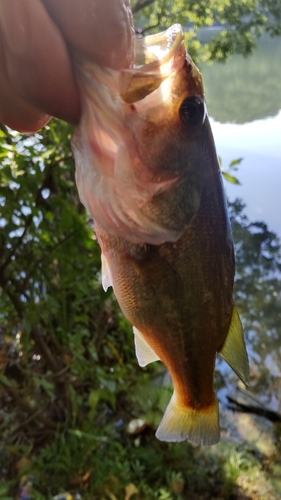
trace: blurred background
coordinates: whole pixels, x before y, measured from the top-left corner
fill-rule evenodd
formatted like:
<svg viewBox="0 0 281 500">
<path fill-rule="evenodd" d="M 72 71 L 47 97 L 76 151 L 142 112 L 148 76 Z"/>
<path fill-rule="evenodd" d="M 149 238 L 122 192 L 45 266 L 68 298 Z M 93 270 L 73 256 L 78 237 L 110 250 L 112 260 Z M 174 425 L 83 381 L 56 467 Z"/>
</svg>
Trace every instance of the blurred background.
<svg viewBox="0 0 281 500">
<path fill-rule="evenodd" d="M 163 30 L 174 22 L 181 22 L 185 28 L 188 50 L 202 72 L 208 108 L 227 193 L 237 260 L 235 299 L 244 324 L 251 371 L 250 388 L 246 389 L 221 359 L 217 361 L 216 385 L 221 411 L 221 443 L 210 448 L 193 447 L 187 443 L 169 444 L 157 441 L 153 435 L 173 390 L 162 363 L 155 363 L 142 370 L 138 367 L 134 351 L 132 329 L 121 314 L 112 292 L 103 292 L 100 276 L 100 250 L 92 235 L 91 222 L 79 201 L 75 185 L 73 161 L 70 144 L 73 128 L 56 120 L 30 138 L 4 128 L 0 131 L 0 412 L 0 499 L 30 498 L 36 500 L 55 498 L 101 500 L 193 500 L 204 499 L 275 500 L 281 498 L 281 252 L 280 246 L 281 226 L 281 1 L 249 0 L 173 1 L 133 0 L 136 29 L 143 35 Z"/>
</svg>

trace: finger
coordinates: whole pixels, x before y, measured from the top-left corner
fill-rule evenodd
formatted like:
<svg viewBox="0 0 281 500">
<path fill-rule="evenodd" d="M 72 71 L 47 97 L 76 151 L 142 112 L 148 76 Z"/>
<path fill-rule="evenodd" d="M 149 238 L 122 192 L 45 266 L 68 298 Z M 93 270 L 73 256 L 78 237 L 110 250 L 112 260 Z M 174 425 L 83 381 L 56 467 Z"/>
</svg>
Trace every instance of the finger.
<svg viewBox="0 0 281 500">
<path fill-rule="evenodd" d="M 3 52 L 0 38 L 0 118 L 1 121 L 11 128 L 23 132 L 35 132 L 47 124 L 51 117 L 39 111 L 39 110 L 32 106 L 16 95 L 8 80 L 3 62 Z"/>
<path fill-rule="evenodd" d="M 77 123 L 80 116 L 80 105 L 79 96 L 66 45 L 57 27 L 49 17 L 42 3 L 38 0 L 0 0 L 0 22 L 5 59 L 6 73 L 12 87 L 28 103 L 46 113 L 63 119 L 69 122 Z"/>
<path fill-rule="evenodd" d="M 100 64 L 116 69 L 128 67 L 132 64 L 134 51 L 134 32 L 130 0 L 46 0 L 42 0 L 46 8 L 59 27 L 68 42 L 74 47 L 86 55 Z"/>
</svg>

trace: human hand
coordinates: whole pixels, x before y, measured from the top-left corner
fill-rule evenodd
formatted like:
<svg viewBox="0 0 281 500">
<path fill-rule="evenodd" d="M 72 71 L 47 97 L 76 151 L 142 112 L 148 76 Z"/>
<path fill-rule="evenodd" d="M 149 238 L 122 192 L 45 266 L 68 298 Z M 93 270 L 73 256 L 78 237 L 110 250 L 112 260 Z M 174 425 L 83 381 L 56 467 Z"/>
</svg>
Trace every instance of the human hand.
<svg viewBox="0 0 281 500">
<path fill-rule="evenodd" d="M 76 125 L 79 121 L 81 111 L 78 87 L 74 76 L 69 48 L 74 48 L 100 64 L 116 69 L 130 66 L 133 56 L 133 25 L 129 0 L 0 0 L 0 120 L 8 126 L 22 132 L 33 132 L 42 128 L 53 115 Z"/>
</svg>

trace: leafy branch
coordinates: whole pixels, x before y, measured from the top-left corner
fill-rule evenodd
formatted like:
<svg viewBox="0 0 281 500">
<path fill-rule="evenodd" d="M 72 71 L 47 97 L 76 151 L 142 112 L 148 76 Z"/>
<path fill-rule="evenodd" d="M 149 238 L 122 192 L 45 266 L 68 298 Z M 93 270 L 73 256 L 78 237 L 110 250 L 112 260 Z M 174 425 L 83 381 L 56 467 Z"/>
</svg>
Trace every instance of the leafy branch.
<svg viewBox="0 0 281 500">
<path fill-rule="evenodd" d="M 137 14 L 138 12 L 142 10 L 146 7 L 154 3 L 156 1 L 154 0 L 138 0 L 136 4 L 132 7 L 133 14 Z"/>
</svg>

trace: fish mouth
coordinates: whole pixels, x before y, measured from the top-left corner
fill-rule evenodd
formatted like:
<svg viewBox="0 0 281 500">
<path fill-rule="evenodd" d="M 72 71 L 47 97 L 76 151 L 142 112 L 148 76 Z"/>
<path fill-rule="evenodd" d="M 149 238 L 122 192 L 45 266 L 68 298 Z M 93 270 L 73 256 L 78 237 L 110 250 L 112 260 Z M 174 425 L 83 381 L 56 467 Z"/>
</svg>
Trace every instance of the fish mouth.
<svg viewBox="0 0 281 500">
<path fill-rule="evenodd" d="M 146 65 L 146 71 L 155 69 L 169 62 L 179 50 L 183 46 L 181 51 L 184 56 L 185 52 L 184 41 L 184 35 L 182 27 L 180 24 L 175 24 L 163 32 L 147 36 L 143 38 L 136 38 L 135 43 L 135 67 L 137 68 Z"/>
<path fill-rule="evenodd" d="M 137 102 L 141 100 L 160 86 L 163 81 L 170 77 L 186 64 L 192 66 L 192 61 L 186 52 L 184 44 L 184 34 L 181 24 L 175 24 L 163 32 L 135 40 L 135 64 L 133 68 L 121 70 L 119 78 L 119 89 L 120 95 L 124 102 L 129 103 Z"/>
</svg>

